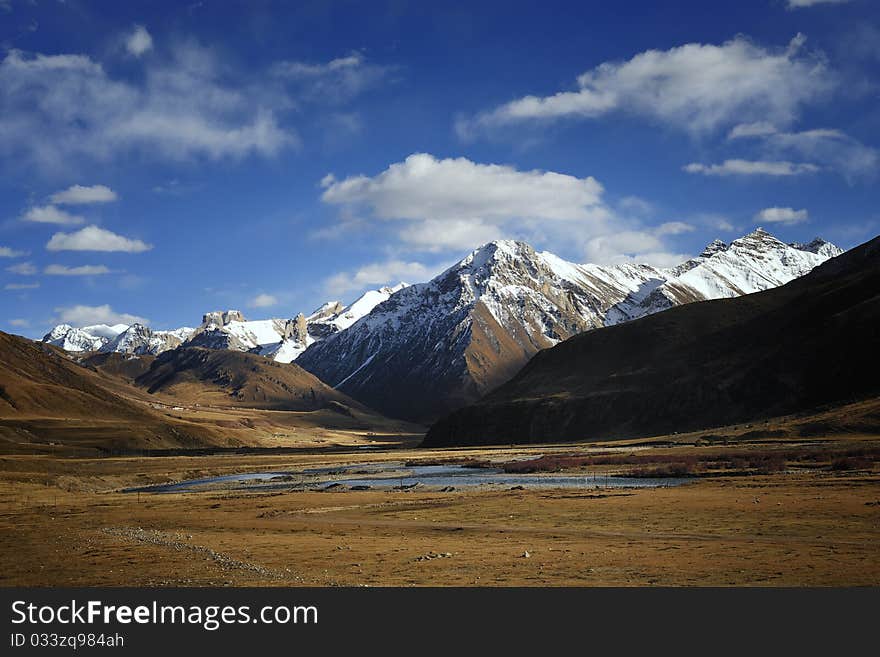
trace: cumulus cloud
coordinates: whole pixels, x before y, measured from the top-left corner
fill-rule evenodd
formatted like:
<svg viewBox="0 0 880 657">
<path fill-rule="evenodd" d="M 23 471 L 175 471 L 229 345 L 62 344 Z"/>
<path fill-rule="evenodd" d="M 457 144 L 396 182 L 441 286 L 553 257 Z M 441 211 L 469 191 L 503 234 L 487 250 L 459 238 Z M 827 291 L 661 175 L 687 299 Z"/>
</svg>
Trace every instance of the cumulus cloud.
<svg viewBox="0 0 880 657">
<path fill-rule="evenodd" d="M 341 272 L 325 280 L 325 290 L 331 296 L 340 296 L 355 291 L 359 291 L 369 287 L 395 284 L 401 281 L 414 282 L 422 282 L 428 280 L 440 271 L 435 268 L 430 268 L 419 262 L 411 262 L 395 259 L 368 264 L 352 272 Z"/>
<path fill-rule="evenodd" d="M 592 177 L 581 178 L 561 173 L 536 170 L 524 171 L 505 165 L 476 163 L 465 158 L 440 159 L 419 152 L 373 176 L 358 175 L 340 180 L 329 173 L 321 182 L 323 202 L 340 206 L 346 217 L 359 216 L 359 226 L 368 221 L 377 222 L 393 234 L 392 247 L 400 251 L 465 253 L 493 239 L 519 239 L 575 258 L 586 252 L 591 261 L 638 261 L 665 265 L 682 259 L 665 244 L 669 238 L 694 229 L 692 225 L 677 220 L 646 228 L 639 219 L 618 217 L 603 201 L 604 187 Z M 342 291 L 389 282 L 397 278 L 424 280 L 422 265 L 397 259 L 374 265 L 354 274 L 339 274 L 328 282 L 329 288 Z M 649 203 L 633 198 L 621 200 L 633 216 L 653 211 Z M 386 270 L 395 267 L 393 276 Z"/>
<path fill-rule="evenodd" d="M 9 283 L 4 286 L 4 289 L 12 291 L 36 289 L 40 287 L 40 283 Z"/>
<path fill-rule="evenodd" d="M 28 262 L 25 262 L 14 265 L 6 267 L 6 271 L 16 274 L 29 276 L 37 274 L 37 269 L 32 263 Z"/>
<path fill-rule="evenodd" d="M 83 186 L 77 184 L 72 186 L 65 190 L 53 194 L 49 199 L 56 204 L 66 204 L 71 205 L 84 204 L 103 203 L 115 201 L 118 197 L 116 193 L 108 187 L 103 185 Z"/>
<path fill-rule="evenodd" d="M 635 230 L 620 230 L 593 237 L 587 241 L 585 252 L 587 262 L 598 264 L 609 264 L 632 263 L 647 264 L 659 267 L 672 267 L 688 259 L 686 254 L 670 252 L 663 240 L 663 236 L 692 230 L 693 227 L 682 222 L 671 222 L 651 229 Z"/>
<path fill-rule="evenodd" d="M 61 265 L 53 264 L 47 266 L 44 270 L 44 274 L 50 275 L 69 276 L 85 276 L 109 274 L 112 271 L 103 265 L 87 265 L 72 267 Z"/>
<path fill-rule="evenodd" d="M 817 172 L 819 167 L 810 163 L 796 163 L 788 161 L 760 161 L 737 159 L 729 159 L 720 164 L 689 163 L 682 168 L 685 172 L 713 176 L 748 175 L 791 176 Z"/>
<path fill-rule="evenodd" d="M 594 118 L 618 111 L 645 117 L 697 134 L 710 132 L 733 123 L 763 120 L 782 125 L 791 123 L 799 114 L 803 106 L 827 95 L 834 85 L 833 77 L 821 59 L 804 52 L 805 37 L 799 33 L 785 48 L 765 48 L 740 35 L 720 45 L 691 43 L 664 51 L 651 50 L 640 53 L 627 61 L 605 62 L 578 77 L 576 90 L 559 92 L 550 96 L 525 96 L 473 117 L 460 120 L 455 127 L 461 137 L 468 138 L 481 131 L 531 121 L 550 121 L 565 118 Z"/>
<path fill-rule="evenodd" d="M 414 249 L 420 251 L 437 252 L 451 250 L 467 250 L 472 249 L 481 244 L 503 237 L 505 233 L 502 227 L 498 225 L 477 220 L 433 220 L 429 219 L 407 224 L 399 231 L 398 235 L 403 242 Z"/>
<path fill-rule="evenodd" d="M 135 25 L 133 31 L 125 37 L 125 46 L 128 53 L 138 58 L 153 48 L 153 41 L 151 36 L 145 27 L 140 25 Z"/>
<path fill-rule="evenodd" d="M 755 220 L 759 223 L 763 222 L 772 223 L 780 223 L 786 225 L 791 225 L 806 222 L 808 219 L 808 211 L 805 209 L 798 210 L 788 207 L 770 207 L 762 210 L 755 215 Z"/>
<path fill-rule="evenodd" d="M 46 223 L 62 225 L 73 225 L 85 223 L 85 219 L 81 216 L 71 214 L 52 205 L 38 206 L 30 208 L 21 218 L 26 221 L 41 223 Z"/>
<path fill-rule="evenodd" d="M 111 76 L 100 63 L 85 55 L 31 55 L 11 49 L 0 62 L 0 154 L 19 159 L 52 170 L 78 157 L 106 160 L 136 152 L 160 159 L 241 158 L 250 155 L 272 156 L 286 148 L 298 146 L 299 140 L 294 130 L 280 127 L 278 116 L 293 106 L 288 96 L 256 75 L 250 78 L 235 79 L 210 50 L 191 44 L 178 44 L 167 57 L 153 59 L 137 80 Z"/>
<path fill-rule="evenodd" d="M 29 320 L 17 318 L 18 319 L 12 319 L 8 320 L 9 325 L 18 328 L 29 328 L 30 324 Z"/>
<path fill-rule="evenodd" d="M 264 308 L 274 306 L 278 304 L 278 300 L 275 296 L 268 294 L 262 293 L 255 296 L 248 304 L 250 307 L 257 308 Z"/>
<path fill-rule="evenodd" d="M 11 258 L 21 257 L 19 256 L 27 255 L 27 252 L 12 249 L 12 248 L 4 246 L 0 246 L 0 257 Z"/>
<path fill-rule="evenodd" d="M 342 206 L 350 210 L 365 208 L 378 220 L 403 222 L 398 237 L 411 246 L 435 250 L 445 247 L 470 247 L 499 235 L 504 227 L 508 233 L 524 223 L 563 223 L 579 225 L 602 222 L 611 215 L 602 201 L 603 187 L 592 177 L 583 178 L 547 171 L 521 171 L 506 165 L 476 163 L 465 158 L 438 159 L 429 154 L 417 153 L 371 177 L 361 175 L 339 180 L 329 174 L 322 182 L 324 203 Z"/>
<path fill-rule="evenodd" d="M 64 250 L 83 251 L 128 252 L 133 253 L 151 250 L 153 246 L 137 239 L 130 239 L 94 225 L 90 225 L 78 231 L 71 233 L 58 232 L 53 235 L 45 247 L 50 251 L 60 251 Z"/>
<path fill-rule="evenodd" d="M 136 323 L 148 325 L 150 321 L 145 318 L 127 313 L 119 313 L 113 310 L 109 304 L 99 305 L 100 306 L 79 305 L 55 308 L 56 318 L 56 323 L 62 323 L 69 324 L 75 327 L 80 327 L 97 324 L 105 324 L 109 325 L 122 324 L 130 325 Z"/>
<path fill-rule="evenodd" d="M 310 99 L 333 102 L 346 102 L 367 90 L 374 87 L 387 78 L 393 68 L 369 63 L 361 53 L 356 52 L 347 56 L 335 59 L 325 63 L 312 63 L 297 61 L 281 61 L 272 66 L 272 74 L 279 79 L 296 86 L 302 96 Z"/>
</svg>

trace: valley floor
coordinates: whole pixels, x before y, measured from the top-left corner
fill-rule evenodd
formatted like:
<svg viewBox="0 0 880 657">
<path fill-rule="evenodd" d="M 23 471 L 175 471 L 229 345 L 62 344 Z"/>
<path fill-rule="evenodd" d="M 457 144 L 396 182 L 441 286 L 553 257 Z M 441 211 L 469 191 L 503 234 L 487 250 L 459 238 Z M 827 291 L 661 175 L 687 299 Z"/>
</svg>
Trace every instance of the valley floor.
<svg viewBox="0 0 880 657">
<path fill-rule="evenodd" d="M 0 456 L 0 585 L 77 586 L 87 585 L 184 586 L 411 586 L 704 585 L 725 586 L 880 585 L 880 474 L 875 461 L 858 470 L 804 467 L 767 474 L 714 474 L 680 487 L 652 489 L 513 490 L 395 491 L 222 491 L 175 494 L 121 493 L 122 487 L 243 471 L 281 471 L 317 465 L 357 463 L 369 460 L 460 458 L 500 460 L 549 453 L 544 445 L 540 449 L 508 448 L 444 452 L 410 449 L 379 453 L 254 455 L 84 459 L 21 455 Z M 682 453 L 686 457 L 705 447 L 643 448 L 638 455 Z M 847 443 L 876 449 L 880 440 L 865 438 Z M 566 455 L 583 448 L 559 447 Z"/>
</svg>

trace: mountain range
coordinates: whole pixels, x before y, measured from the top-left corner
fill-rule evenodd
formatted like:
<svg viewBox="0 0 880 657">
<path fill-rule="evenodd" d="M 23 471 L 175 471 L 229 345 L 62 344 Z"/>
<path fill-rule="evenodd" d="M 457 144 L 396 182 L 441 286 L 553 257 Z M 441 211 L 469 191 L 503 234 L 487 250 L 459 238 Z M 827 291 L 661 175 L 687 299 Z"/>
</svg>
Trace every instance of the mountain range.
<svg viewBox="0 0 880 657">
<path fill-rule="evenodd" d="M 804 275 L 842 250 L 819 238 L 807 244 L 785 244 L 760 228 L 728 244 L 716 239 L 698 256 L 669 269 L 629 263 L 604 266 L 572 263 L 522 242 L 502 240 L 485 244 L 427 283 L 370 291 L 348 307 L 329 301 L 307 317 L 248 321 L 236 310 L 205 313 L 199 327 L 156 332 L 141 324 L 76 328 L 61 324 L 44 337 L 44 341 L 71 351 L 117 353 L 140 356 L 165 354 L 192 348 L 249 352 L 283 363 L 294 362 L 331 387 L 389 416 L 427 422 L 476 400 L 514 376 L 533 355 L 585 331 L 631 321 L 679 305 L 711 299 L 735 297 L 776 287 Z"/>
<path fill-rule="evenodd" d="M 867 424 L 854 430 L 876 431 L 880 424 L 880 406 L 875 404 L 880 386 L 880 237 L 817 266 L 811 273 L 777 288 L 741 297 L 686 305 L 624 324 L 583 333 L 536 355 L 515 377 L 473 405 L 458 410 L 437 422 L 426 435 L 426 446 L 615 439 L 700 430 L 792 414 L 807 413 L 867 401 L 873 405 Z"/>
<path fill-rule="evenodd" d="M 425 421 L 476 400 L 516 374 L 535 353 L 585 331 L 626 322 L 689 302 L 737 296 L 776 287 L 804 274 L 842 250 L 818 238 L 807 245 L 782 243 L 761 228 L 731 243 L 713 242 L 698 256 L 670 270 L 632 263 L 607 266 L 573 264 L 547 252 L 537 252 L 524 242 L 496 241 L 481 247 L 428 283 L 413 285 L 397 293 L 349 328 L 313 345 L 297 359 L 297 363 L 337 389 L 390 416 Z"/>
</svg>

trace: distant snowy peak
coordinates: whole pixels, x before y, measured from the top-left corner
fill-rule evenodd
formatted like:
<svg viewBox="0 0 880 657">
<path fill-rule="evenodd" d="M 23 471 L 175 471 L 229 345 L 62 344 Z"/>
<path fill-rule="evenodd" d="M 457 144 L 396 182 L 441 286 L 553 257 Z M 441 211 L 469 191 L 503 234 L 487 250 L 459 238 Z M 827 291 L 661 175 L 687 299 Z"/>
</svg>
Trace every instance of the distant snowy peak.
<svg viewBox="0 0 880 657">
<path fill-rule="evenodd" d="M 700 255 L 667 272 L 669 277 L 648 295 L 620 321 L 632 319 L 677 305 L 703 300 L 733 297 L 765 290 L 782 285 L 805 274 L 829 258 L 842 252 L 839 248 L 823 240 L 815 245 L 816 251 L 783 243 L 761 227 L 727 245 L 717 240 L 709 244 Z"/>
<path fill-rule="evenodd" d="M 344 306 L 340 301 L 328 301 L 308 316 L 300 314 L 290 319 L 247 320 L 239 310 L 212 311 L 204 314 L 202 325 L 183 341 L 188 346 L 199 346 L 214 349 L 227 349 L 257 353 L 279 362 L 286 363 L 296 359 L 312 344 L 338 332 L 346 329 L 396 292 L 407 286 L 404 282 L 399 285 L 366 292 L 350 306 Z"/>
<path fill-rule="evenodd" d="M 179 346 L 194 333 L 195 329 L 187 327 L 166 331 L 155 331 L 140 323 L 134 323 L 114 339 L 102 347 L 100 351 L 121 353 L 131 355 L 157 355 Z"/>
<path fill-rule="evenodd" d="M 835 257 L 845 252 L 841 248 L 819 237 L 815 237 L 810 243 L 802 243 L 794 242 L 789 245 L 796 249 L 813 253 L 828 258 Z"/>
<path fill-rule="evenodd" d="M 128 329 L 128 325 L 120 324 L 110 326 L 103 324 L 94 325 L 78 328 L 72 326 L 68 324 L 59 324 L 43 337 L 42 341 L 72 352 L 97 351 L 121 333 Z"/>
<path fill-rule="evenodd" d="M 370 313 L 376 306 L 386 301 L 395 293 L 409 286 L 406 282 L 401 282 L 394 286 L 387 286 L 374 290 L 367 291 L 353 303 L 345 307 L 338 301 L 327 302 L 307 318 L 309 334 L 316 339 L 322 339 L 333 333 L 346 329 L 363 317 Z"/>
</svg>

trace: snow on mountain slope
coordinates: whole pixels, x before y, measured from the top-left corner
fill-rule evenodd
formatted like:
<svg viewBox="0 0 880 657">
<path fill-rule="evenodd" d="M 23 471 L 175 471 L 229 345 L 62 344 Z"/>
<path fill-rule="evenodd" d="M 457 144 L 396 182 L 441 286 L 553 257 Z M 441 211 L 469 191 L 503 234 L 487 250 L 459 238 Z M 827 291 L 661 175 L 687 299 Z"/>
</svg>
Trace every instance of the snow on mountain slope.
<svg viewBox="0 0 880 657">
<path fill-rule="evenodd" d="M 43 337 L 42 341 L 62 348 L 67 351 L 75 352 L 88 351 L 95 351 L 101 348 L 129 328 L 127 325 L 121 324 L 110 326 L 103 324 L 94 325 L 77 328 L 67 324 L 59 324 Z"/>
<path fill-rule="evenodd" d="M 502 240 L 484 245 L 430 282 L 402 289 L 345 330 L 313 344 L 296 361 L 332 386 L 389 415 L 424 420 L 471 401 L 508 379 L 537 351 L 583 331 L 634 319 L 683 303 L 739 295 L 781 285 L 811 270 L 837 248 L 820 244 L 806 250 L 783 243 L 760 229 L 728 245 L 715 240 L 697 257 L 670 270 L 631 264 L 607 266 L 573 264 L 547 252 L 537 253 L 526 243 Z"/>
<path fill-rule="evenodd" d="M 325 337 L 330 334 L 347 328 L 369 313 L 379 304 L 387 300 L 391 295 L 408 286 L 406 282 L 401 282 L 394 286 L 388 286 L 366 292 L 353 303 L 345 308 L 338 302 L 329 302 L 323 305 L 307 318 L 310 333 L 316 337 Z"/>
<path fill-rule="evenodd" d="M 799 243 L 795 242 L 788 245 L 796 249 L 813 253 L 827 258 L 836 257 L 844 252 L 842 249 L 831 243 L 819 237 L 815 237 L 810 243 Z"/>
<path fill-rule="evenodd" d="M 481 247 L 428 283 L 406 287 L 375 307 L 372 312 L 348 328 L 313 345 L 296 362 L 332 385 L 398 416 L 426 418 L 472 399 L 513 375 L 532 354 L 572 335 L 604 324 L 605 314 L 617 303 L 663 277 L 659 270 L 645 266 L 602 267 L 574 265 L 548 253 L 538 254 L 526 243 L 500 240 Z"/>
<path fill-rule="evenodd" d="M 331 300 L 307 317 L 248 321 L 238 310 L 207 312 L 199 328 L 157 332 L 141 325 L 76 328 L 62 324 L 43 339 L 71 351 L 117 351 L 133 354 L 156 354 L 183 345 L 252 352 L 283 363 L 295 361 L 323 380 L 384 413 L 418 420 L 429 419 L 473 400 L 513 376 L 534 353 L 584 331 L 635 319 L 677 305 L 708 299 L 736 296 L 778 286 L 802 275 L 842 250 L 818 238 L 807 244 L 784 244 L 760 228 L 728 245 L 716 239 L 699 255 L 669 270 L 631 263 L 609 266 L 571 263 L 549 252 L 538 253 L 526 243 L 503 240 L 484 245 L 429 282 L 411 286 L 404 284 L 367 292 L 348 307 Z"/>
<path fill-rule="evenodd" d="M 288 363 L 299 357 L 311 344 L 346 328 L 367 314 L 378 304 L 386 300 L 397 291 L 407 286 L 404 282 L 399 285 L 366 292 L 357 300 L 346 308 L 338 301 L 327 302 L 306 318 L 302 313 L 291 319 L 246 320 L 240 311 L 234 310 L 209 312 L 204 315 L 202 324 L 186 342 L 192 346 L 203 346 L 216 349 L 229 349 L 254 352 L 282 363 Z"/>
<path fill-rule="evenodd" d="M 182 344 L 257 353 L 284 364 L 294 360 L 314 342 L 339 331 L 346 329 L 396 292 L 406 287 L 406 282 L 394 286 L 368 291 L 348 307 L 337 301 L 327 302 L 306 318 L 301 314 L 292 319 L 247 320 L 239 310 L 216 311 L 205 313 L 198 328 L 183 327 L 175 330 L 153 330 L 143 324 L 106 326 L 98 325 L 76 328 L 67 324 L 58 325 L 44 337 L 43 341 L 75 352 L 88 351 L 118 352 L 134 355 L 157 355 Z"/>
<path fill-rule="evenodd" d="M 153 330 L 139 323 L 135 323 L 100 348 L 101 352 L 114 352 L 132 355 L 157 355 L 180 345 L 194 333 L 195 329 L 186 327 L 168 331 Z"/>
</svg>

